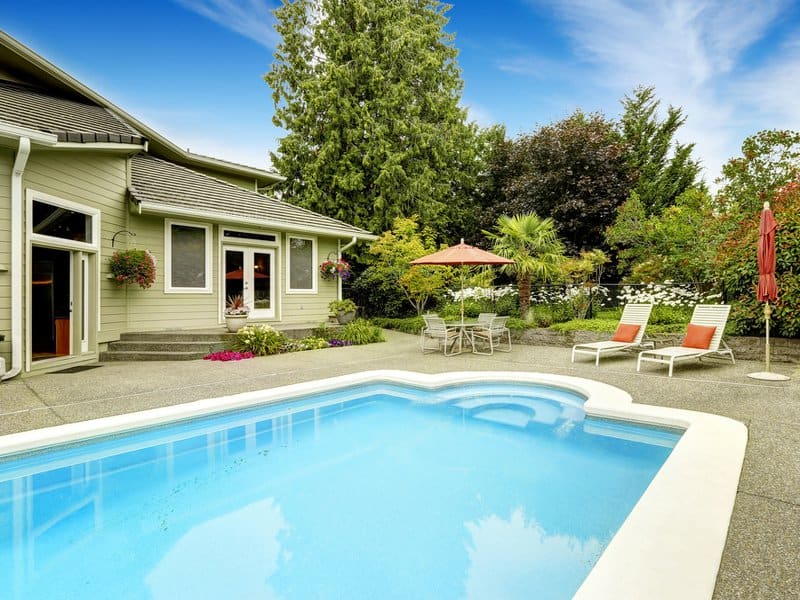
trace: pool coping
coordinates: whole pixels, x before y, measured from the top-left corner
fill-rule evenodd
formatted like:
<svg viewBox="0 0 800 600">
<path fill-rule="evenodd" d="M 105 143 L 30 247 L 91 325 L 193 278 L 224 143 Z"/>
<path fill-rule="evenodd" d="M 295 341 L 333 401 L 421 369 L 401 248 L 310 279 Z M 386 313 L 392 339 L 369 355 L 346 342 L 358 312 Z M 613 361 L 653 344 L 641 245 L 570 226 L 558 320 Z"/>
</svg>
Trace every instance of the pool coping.
<svg viewBox="0 0 800 600">
<path fill-rule="evenodd" d="M 95 436 L 99 436 L 232 409 L 279 402 L 314 393 L 352 385 L 391 382 L 433 388 L 462 383 L 510 381 L 562 386 L 586 397 L 585 410 L 588 415 L 685 429 L 683 436 L 574 596 L 578 599 L 632 598 L 665 599 L 708 599 L 712 597 L 734 503 L 747 442 L 747 429 L 742 423 L 726 417 L 686 410 L 635 404 L 629 394 L 619 388 L 585 378 L 528 372 L 453 372 L 432 374 L 395 370 L 378 370 L 357 373 L 269 389 L 243 393 L 7 435 L 0 437 L 0 457 Z"/>
</svg>

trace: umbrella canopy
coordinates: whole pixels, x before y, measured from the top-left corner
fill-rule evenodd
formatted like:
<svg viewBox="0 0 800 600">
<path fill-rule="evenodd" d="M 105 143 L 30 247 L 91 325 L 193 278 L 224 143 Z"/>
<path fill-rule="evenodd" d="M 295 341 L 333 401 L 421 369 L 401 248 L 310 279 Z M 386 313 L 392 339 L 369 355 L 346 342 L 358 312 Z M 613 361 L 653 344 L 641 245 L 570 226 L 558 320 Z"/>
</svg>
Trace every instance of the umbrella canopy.
<svg viewBox="0 0 800 600">
<path fill-rule="evenodd" d="M 449 265 L 453 266 L 464 265 L 484 265 L 513 264 L 514 261 L 464 243 L 463 238 L 460 243 L 437 252 L 411 261 L 411 265 Z"/>
<path fill-rule="evenodd" d="M 759 274 L 757 296 L 758 302 L 774 302 L 777 298 L 777 286 L 775 276 L 775 266 L 776 262 L 775 251 L 775 238 L 776 222 L 772 212 L 769 207 L 769 203 L 765 203 L 761 215 L 758 247 L 757 251 Z"/>
</svg>

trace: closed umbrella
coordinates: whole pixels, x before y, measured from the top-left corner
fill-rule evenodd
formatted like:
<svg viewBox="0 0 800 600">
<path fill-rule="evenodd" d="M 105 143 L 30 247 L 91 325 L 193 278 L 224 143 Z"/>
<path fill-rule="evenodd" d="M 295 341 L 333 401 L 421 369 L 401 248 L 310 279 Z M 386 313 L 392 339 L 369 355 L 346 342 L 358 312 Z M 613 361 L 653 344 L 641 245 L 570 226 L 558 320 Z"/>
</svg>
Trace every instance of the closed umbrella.
<svg viewBox="0 0 800 600">
<path fill-rule="evenodd" d="M 776 302 L 778 293 L 775 275 L 776 256 L 775 249 L 775 240 L 776 222 L 770 207 L 769 202 L 765 202 L 761 215 L 757 250 L 757 254 L 759 275 L 757 291 L 757 298 L 759 302 L 764 302 L 764 312 L 766 328 L 766 341 L 765 345 L 766 357 L 766 370 L 762 372 L 749 374 L 750 378 L 772 380 L 788 380 L 787 376 L 776 374 L 770 372 L 770 318 L 772 311 L 771 302 Z"/>
<path fill-rule="evenodd" d="M 514 264 L 513 260 L 506 258 L 464 243 L 463 237 L 461 243 L 411 261 L 411 265 L 431 265 L 454 266 L 477 265 L 491 265 Z M 463 277 L 461 283 L 462 290 L 461 299 L 461 319 L 463 323 L 464 316 Z"/>
</svg>

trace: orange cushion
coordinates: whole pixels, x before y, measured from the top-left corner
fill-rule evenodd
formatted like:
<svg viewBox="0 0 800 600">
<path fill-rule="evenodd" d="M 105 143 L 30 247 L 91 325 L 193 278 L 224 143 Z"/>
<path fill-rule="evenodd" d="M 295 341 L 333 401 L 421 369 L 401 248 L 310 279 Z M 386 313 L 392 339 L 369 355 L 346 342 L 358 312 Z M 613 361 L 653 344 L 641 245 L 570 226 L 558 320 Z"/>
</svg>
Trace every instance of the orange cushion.
<svg viewBox="0 0 800 600">
<path fill-rule="evenodd" d="M 640 325 L 620 323 L 617 328 L 611 340 L 619 342 L 632 342 L 635 338 L 640 328 Z"/>
<path fill-rule="evenodd" d="M 692 324 L 687 325 L 687 331 L 685 336 L 681 345 L 685 347 L 701 349 L 708 349 L 712 338 L 717 328 L 713 326 L 703 326 Z"/>
</svg>

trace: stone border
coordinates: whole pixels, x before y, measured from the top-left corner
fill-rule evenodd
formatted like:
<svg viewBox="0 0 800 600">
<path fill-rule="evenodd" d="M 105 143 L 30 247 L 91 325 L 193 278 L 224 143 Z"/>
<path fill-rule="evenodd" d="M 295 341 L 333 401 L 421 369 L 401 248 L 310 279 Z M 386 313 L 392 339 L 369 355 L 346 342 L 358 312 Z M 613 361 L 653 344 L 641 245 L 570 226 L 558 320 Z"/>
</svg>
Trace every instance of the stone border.
<svg viewBox="0 0 800 600">
<path fill-rule="evenodd" d="M 725 417 L 684 410 L 634 404 L 630 395 L 619 388 L 587 379 L 549 374 L 510 372 L 461 372 L 430 375 L 405 371 L 382 370 L 364 372 L 270 389 L 227 396 L 25 432 L 0 437 L 0 460 L 12 454 L 192 417 L 197 417 L 227 410 L 283 402 L 311 394 L 359 384 L 397 383 L 434 388 L 460 383 L 506 381 L 552 385 L 572 390 L 587 398 L 584 407 L 588 415 L 680 428 L 686 430 L 666 461 L 574 596 L 580 600 L 597 600 L 627 598 L 706 600 L 712 597 L 734 503 L 747 441 L 747 430 L 743 424 Z"/>
</svg>

